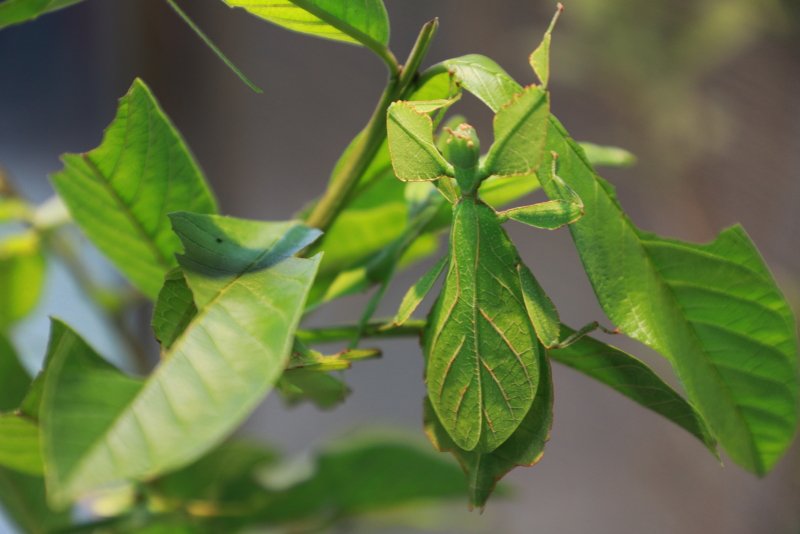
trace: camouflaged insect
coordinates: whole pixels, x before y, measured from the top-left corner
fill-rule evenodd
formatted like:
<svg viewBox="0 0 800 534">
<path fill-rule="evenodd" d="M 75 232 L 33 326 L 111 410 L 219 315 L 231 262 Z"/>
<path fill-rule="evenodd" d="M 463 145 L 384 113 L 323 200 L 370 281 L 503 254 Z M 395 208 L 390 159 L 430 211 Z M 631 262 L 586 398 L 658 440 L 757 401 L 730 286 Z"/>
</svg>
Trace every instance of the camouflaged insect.
<svg viewBox="0 0 800 534">
<path fill-rule="evenodd" d="M 494 119 L 494 143 L 483 157 L 475 128 L 465 123 L 449 130 L 441 152 L 434 143 L 432 113 L 450 105 L 453 101 L 393 102 L 388 111 L 388 141 L 396 176 L 403 181 L 450 181 L 441 191 L 456 191 L 456 195 L 444 195 L 454 204 L 448 258 L 440 262 L 409 293 L 400 311 L 406 319 L 445 268 L 447 272 L 443 287 L 429 318 L 424 340 L 429 401 L 440 423 L 455 444 L 464 451 L 490 453 L 509 439 L 529 412 L 540 384 L 543 349 L 558 344 L 560 322 L 555 308 L 523 261 L 501 225 L 508 218 L 540 228 L 554 229 L 579 219 L 584 209 L 578 196 L 556 175 L 556 154 L 545 156 L 544 145 L 548 127 L 549 97 L 544 87 L 530 86 L 518 94 L 497 113 Z M 480 199 L 480 185 L 487 177 L 525 175 L 537 173 L 541 182 L 552 181 L 559 195 L 546 202 L 497 212 Z"/>
</svg>

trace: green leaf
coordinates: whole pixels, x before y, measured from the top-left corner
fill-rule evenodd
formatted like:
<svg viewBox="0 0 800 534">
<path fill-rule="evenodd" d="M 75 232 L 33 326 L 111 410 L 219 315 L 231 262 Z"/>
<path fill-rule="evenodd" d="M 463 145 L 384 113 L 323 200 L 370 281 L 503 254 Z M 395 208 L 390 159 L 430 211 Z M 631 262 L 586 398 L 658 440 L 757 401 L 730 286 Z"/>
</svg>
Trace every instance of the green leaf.
<svg viewBox="0 0 800 534">
<path fill-rule="evenodd" d="M 434 264 L 432 268 L 423 275 L 406 293 L 394 318 L 391 323 L 392 326 L 400 326 L 406 322 L 424 299 L 444 270 L 448 263 L 448 257 L 444 256 Z"/>
<path fill-rule="evenodd" d="M 369 47 L 376 45 L 386 47 L 389 39 L 389 22 L 386 10 L 382 0 L 363 0 L 357 3 L 345 2 L 338 0 L 275 0 L 268 2 L 257 0 L 224 0 L 229 6 L 243 8 L 251 14 L 290 30 L 319 37 L 340 41 L 363 44 Z"/>
<path fill-rule="evenodd" d="M 329 409 L 344 402 L 351 392 L 350 388 L 341 380 L 327 373 L 314 370 L 300 369 L 286 370 L 277 385 L 277 389 L 288 405 L 292 406 L 308 400 L 321 409 Z"/>
<path fill-rule="evenodd" d="M 46 501 L 44 482 L 42 478 L 13 471 L 0 467 L 0 502 L 6 515 L 24 532 L 32 534 L 45 534 L 58 531 L 70 524 L 69 512 L 56 512 L 50 509 Z"/>
<path fill-rule="evenodd" d="M 585 374 L 603 383 L 641 405 L 665 417 L 699 439 L 716 456 L 716 444 L 699 413 L 684 399 L 650 369 L 645 363 L 615 347 L 587 336 L 566 347 L 548 351 L 551 359 Z M 566 336 L 573 334 L 574 330 L 566 326 L 561 326 Z"/>
<path fill-rule="evenodd" d="M 162 346 L 162 350 L 167 350 L 196 316 L 197 312 L 192 293 L 181 270 L 176 268 L 166 274 L 164 283 L 154 307 L 152 325 L 156 338 Z"/>
<path fill-rule="evenodd" d="M 450 265 L 442 291 L 430 315 L 424 341 L 427 363 L 426 378 L 431 402 L 440 420 L 456 444 L 467 451 L 491 452 L 506 440 L 517 428 L 530 407 L 537 390 L 539 375 L 538 345 L 524 305 L 517 269 L 520 260 L 515 248 L 499 224 L 493 210 L 481 202 L 464 199 L 455 207 L 450 242 Z"/>
<path fill-rule="evenodd" d="M 0 4 L 0 29 L 13 25 L 34 20 L 41 15 L 70 6 L 83 0 L 6 0 Z"/>
<path fill-rule="evenodd" d="M 451 165 L 446 161 L 437 148 L 434 142 L 433 131 L 433 121 L 426 111 L 428 107 L 423 104 L 419 107 L 417 102 L 399 101 L 390 105 L 387 114 L 387 132 L 390 155 L 394 171 L 397 178 L 403 181 L 431 181 L 446 176 L 452 176 L 454 172 Z"/>
<path fill-rule="evenodd" d="M 427 399 L 425 405 L 425 424 L 426 434 L 438 450 L 450 452 L 456 457 L 467 476 L 470 507 L 484 508 L 498 481 L 516 467 L 530 467 L 539 462 L 543 456 L 546 443 L 549 439 L 553 418 L 553 388 L 550 367 L 544 350 L 540 348 L 539 353 L 541 374 L 540 383 L 534 402 L 516 431 L 497 449 L 487 454 L 462 450 L 454 443 L 441 424 Z"/>
<path fill-rule="evenodd" d="M 753 244 L 740 226 L 727 229 L 713 242 L 702 246 L 663 238 L 638 230 L 621 210 L 611 186 L 595 175 L 576 143 L 570 139 L 563 127 L 553 118 L 547 147 L 560 155 L 560 172 L 586 203 L 586 216 L 569 228 L 603 310 L 621 331 L 664 354 L 676 369 L 690 399 L 735 462 L 761 475 L 770 470 L 790 444 L 798 423 L 798 377 L 796 324 L 789 307 Z"/>
<path fill-rule="evenodd" d="M 166 116 L 145 84 L 137 78 L 129 91 L 120 101 L 116 117 L 106 131 L 101 145 L 88 153 L 63 155 L 64 170 L 52 176 L 53 185 L 67 206 L 75 221 L 91 240 L 141 292 L 153 300 L 157 297 L 165 274 L 176 265 L 174 255 L 181 244 L 171 230 L 167 214 L 182 210 L 200 213 L 216 212 L 216 204 L 193 157 L 177 131 Z"/>
<path fill-rule="evenodd" d="M 10 413 L 8 414 L 0 414 L 0 465 L 21 472 L 36 475 L 41 475 L 43 471 L 39 442 L 39 429 L 37 424 L 22 415 Z"/>
<path fill-rule="evenodd" d="M 148 478 L 192 462 L 222 439 L 252 411 L 277 380 L 286 365 L 299 318 L 319 260 L 287 257 L 308 244 L 319 233 L 296 223 L 266 223 L 215 216 L 182 213 L 171 216 L 186 251 L 179 259 L 199 312 L 144 384 L 125 376 L 100 359 L 81 339 L 60 323 L 54 323 L 43 403 L 44 452 L 49 467 L 48 486 L 54 502 L 62 504 L 98 487 L 126 480 Z M 86 424 L 75 423 L 89 418 Z"/>
<path fill-rule="evenodd" d="M 539 87 L 531 86 L 518 93 L 498 110 L 494 118 L 494 141 L 482 164 L 485 174 L 502 176 L 530 174 L 538 169 L 543 160 L 543 150 L 548 128 L 549 106 L 549 95 Z"/>
<path fill-rule="evenodd" d="M 0 240 L 0 330 L 3 330 L 28 315 L 38 303 L 42 290 L 46 272 L 45 260 L 41 250 L 39 236 L 34 232 L 30 231 L 24 233 L 10 236 Z"/>
<path fill-rule="evenodd" d="M 14 410 L 19 406 L 26 394 L 31 383 L 31 379 L 27 372 L 19 360 L 13 346 L 4 335 L 0 332 L 0 412 Z"/>
<path fill-rule="evenodd" d="M 529 58 L 529 62 L 544 88 L 548 87 L 550 72 L 550 48 L 552 37 L 552 33 L 560 15 L 564 9 L 563 5 L 559 3 L 555 14 L 548 28 L 545 33 L 542 41 L 532 53 Z"/>
<path fill-rule="evenodd" d="M 588 142 L 580 142 L 579 145 L 591 166 L 596 167 L 600 166 L 615 167 L 627 167 L 636 164 L 636 156 L 627 150 L 622 148 L 611 146 L 603 146 Z"/>
<path fill-rule="evenodd" d="M 286 489 L 272 493 L 260 515 L 268 523 L 279 524 L 300 520 L 306 525 L 315 520 L 325 522 L 334 517 L 340 520 L 357 515 L 419 502 L 457 498 L 465 492 L 463 478 L 457 467 L 415 444 L 378 437 L 361 437 L 330 446 L 318 458 L 315 471 L 310 478 Z"/>
<path fill-rule="evenodd" d="M 528 268 L 523 264 L 519 264 L 517 268 L 524 304 L 538 339 L 545 347 L 552 347 L 560 341 L 560 322 L 557 310 L 549 297 Z"/>
</svg>

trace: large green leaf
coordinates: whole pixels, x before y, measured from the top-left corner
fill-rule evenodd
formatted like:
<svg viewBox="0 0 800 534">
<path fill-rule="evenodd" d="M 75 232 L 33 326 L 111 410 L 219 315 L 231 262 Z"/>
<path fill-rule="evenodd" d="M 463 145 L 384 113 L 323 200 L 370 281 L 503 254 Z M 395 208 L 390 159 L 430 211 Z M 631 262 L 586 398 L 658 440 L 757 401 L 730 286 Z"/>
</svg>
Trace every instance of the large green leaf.
<svg viewBox="0 0 800 534">
<path fill-rule="evenodd" d="M 224 0 L 229 6 L 242 8 L 254 15 L 290 30 L 328 39 L 353 43 L 359 43 L 369 46 L 376 44 L 385 47 L 389 39 L 389 22 L 386 10 L 382 0 L 361 0 L 357 2 L 336 0 L 273 0 L 266 2 L 259 0 Z"/>
<path fill-rule="evenodd" d="M 249 414 L 281 375 L 288 359 L 294 335 L 319 260 L 288 257 L 309 244 L 319 233 L 296 223 L 269 223 L 185 213 L 173 215 L 173 224 L 186 249 L 180 261 L 199 312 L 164 355 L 164 359 L 143 384 L 110 367 L 76 335 L 62 324 L 55 321 L 50 346 L 50 364 L 45 381 L 42 418 L 44 451 L 48 467 L 48 486 L 54 502 L 64 503 L 98 487 L 125 480 L 149 478 L 191 462 L 221 440 Z"/>
<path fill-rule="evenodd" d="M 32 310 L 39 301 L 45 277 L 45 260 L 40 247 L 40 241 L 37 234 L 32 231 L 10 236 L 0 240 L 0 331 L 23 318 Z"/>
<path fill-rule="evenodd" d="M 535 465 L 543 457 L 545 445 L 549 438 L 553 420 L 553 388 L 550 368 L 544 350 L 540 348 L 540 383 L 534 402 L 517 430 L 497 449 L 489 453 L 469 452 L 459 448 L 444 429 L 427 399 L 425 403 L 425 427 L 427 435 L 438 450 L 452 453 L 459 462 L 467 476 L 470 507 L 483 508 L 501 478 L 516 467 L 527 467 Z"/>
<path fill-rule="evenodd" d="M 585 202 L 585 216 L 569 228 L 602 308 L 623 332 L 667 356 L 675 368 L 689 397 L 719 441 L 736 462 L 759 475 L 769 471 L 786 450 L 796 431 L 798 420 L 798 372 L 796 323 L 790 309 L 754 245 L 740 227 L 729 228 L 710 244 L 700 245 L 665 239 L 639 230 L 626 216 L 616 200 L 612 187 L 596 175 L 583 152 L 556 119 L 552 117 L 546 148 L 559 154 L 560 174 Z M 463 87 L 494 108 L 500 98 L 487 92 L 487 83 L 507 90 L 503 98 L 513 98 L 515 81 L 498 66 L 485 59 L 485 71 L 473 69 L 474 55 L 446 62 Z"/>
<path fill-rule="evenodd" d="M 265 506 L 259 515 L 268 523 L 285 523 L 298 520 L 307 525 L 317 521 L 323 524 L 333 517 L 342 519 L 356 515 L 400 506 L 410 503 L 457 498 L 464 493 L 463 477 L 456 466 L 414 444 L 380 437 L 360 437 L 330 447 L 320 455 L 316 463 L 316 469 L 311 477 L 284 490 L 271 492 Z"/>
<path fill-rule="evenodd" d="M 52 176 L 53 185 L 67 206 L 75 221 L 92 241 L 140 291 L 152 299 L 156 298 L 166 273 L 176 265 L 174 255 L 181 244 L 171 230 L 167 214 L 177 211 L 211 213 L 216 211 L 215 202 L 194 159 L 177 131 L 166 116 L 145 84 L 137 78 L 129 91 L 120 101 L 116 117 L 106 131 L 101 145 L 88 153 L 63 155 L 64 170 Z"/>
<path fill-rule="evenodd" d="M 716 443 L 702 418 L 696 409 L 652 371 L 645 363 L 619 349 L 587 336 L 580 339 L 567 347 L 549 351 L 549 355 L 552 359 L 587 375 L 605 384 L 639 404 L 663 416 L 695 436 L 716 455 Z M 562 324 L 562 332 L 565 337 L 572 335 L 575 331 Z"/>
<path fill-rule="evenodd" d="M 14 410 L 19 406 L 26 394 L 31 383 L 31 379 L 19 360 L 13 346 L 4 335 L 0 332 L 0 412 Z"/>
<path fill-rule="evenodd" d="M 0 4 L 0 29 L 13 25 L 33 20 L 44 14 L 75 4 L 83 0 L 6 0 Z"/>
<path fill-rule="evenodd" d="M 561 155 L 561 173 L 585 202 L 586 216 L 569 228 L 602 308 L 621 331 L 669 357 L 689 396 L 729 455 L 740 465 L 761 475 L 769 471 L 784 453 L 796 431 L 798 419 L 798 379 L 796 323 L 790 309 L 749 237 L 738 225 L 725 231 L 713 242 L 703 246 L 664 238 L 638 230 L 622 211 L 609 184 L 598 178 L 563 128 L 554 118 L 547 146 Z"/>
<path fill-rule="evenodd" d="M 441 422 L 457 445 L 467 451 L 491 452 L 504 442 L 517 428 L 528 411 L 535 396 L 539 377 L 538 344 L 524 305 L 517 267 L 520 262 L 516 249 L 500 226 L 493 210 L 481 202 L 464 199 L 455 207 L 450 242 L 450 258 L 449 267 L 442 291 L 430 315 L 425 337 L 425 352 L 427 359 L 426 377 L 431 403 Z"/>
</svg>

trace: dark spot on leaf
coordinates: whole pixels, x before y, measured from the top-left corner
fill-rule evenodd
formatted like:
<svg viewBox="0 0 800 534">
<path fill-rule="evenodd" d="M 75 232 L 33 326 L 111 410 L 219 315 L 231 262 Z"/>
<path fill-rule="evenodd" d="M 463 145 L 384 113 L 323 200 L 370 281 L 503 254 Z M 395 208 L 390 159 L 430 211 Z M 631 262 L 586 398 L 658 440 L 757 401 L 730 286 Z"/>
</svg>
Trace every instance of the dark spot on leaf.
<svg viewBox="0 0 800 534">
<path fill-rule="evenodd" d="M 223 244 L 223 239 L 218 237 L 216 238 L 216 242 L 221 244 L 222 242 Z"/>
</svg>

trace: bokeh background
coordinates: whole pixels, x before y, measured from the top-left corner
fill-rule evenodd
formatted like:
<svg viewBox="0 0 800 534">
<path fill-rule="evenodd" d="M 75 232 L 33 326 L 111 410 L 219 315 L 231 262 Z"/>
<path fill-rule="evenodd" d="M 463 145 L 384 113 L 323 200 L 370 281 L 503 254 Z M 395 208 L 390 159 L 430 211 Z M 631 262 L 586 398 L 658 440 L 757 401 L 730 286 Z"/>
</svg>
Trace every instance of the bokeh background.
<svg viewBox="0 0 800 534">
<path fill-rule="evenodd" d="M 265 91 L 257 96 L 235 78 L 160 0 L 89 0 L 83 4 L 0 33 L 0 163 L 28 196 L 42 201 L 52 193 L 46 175 L 59 169 L 59 154 L 96 147 L 120 97 L 137 75 L 146 80 L 187 140 L 216 191 L 225 214 L 264 219 L 287 219 L 323 188 L 338 154 L 367 119 L 384 83 L 383 65 L 365 50 L 293 34 L 211 0 L 182 2 L 191 15 Z M 617 186 L 621 203 L 639 226 L 662 234 L 704 242 L 725 226 L 742 221 L 797 310 L 800 296 L 800 7 L 796 0 L 569 0 L 554 39 L 552 87 L 554 110 L 577 139 L 626 147 L 638 156 L 637 166 L 604 173 Z M 760 480 L 732 465 L 721 467 L 692 436 L 615 393 L 570 370 L 555 367 L 555 426 L 545 457 L 537 467 L 517 470 L 506 479 L 514 490 L 507 498 L 493 500 L 484 514 L 468 513 L 462 502 L 439 510 L 418 510 L 406 516 L 407 526 L 362 526 L 366 532 L 639 533 L 800 533 L 800 449 L 796 445 L 771 474 Z M 422 357 L 414 340 L 386 342 L 383 360 L 360 363 L 344 376 L 355 392 L 342 407 L 324 413 L 312 407 L 286 408 L 272 395 L 242 429 L 293 455 L 307 452 L 334 438 L 368 427 L 399 428 L 421 439 Z M 521 81 L 533 81 L 527 59 L 554 11 L 554 2 L 523 0 L 387 0 L 393 28 L 392 47 L 403 58 L 423 22 L 437 15 L 442 23 L 428 62 L 473 52 L 490 55 Z M 513 226 L 512 238 L 569 323 L 579 325 L 602 317 L 566 231 L 547 233 Z M 56 263 L 36 317 L 16 330 L 15 342 L 33 367 L 44 352 L 48 313 L 63 316 L 104 353 L 124 358 L 123 349 Z M 354 298 L 315 313 L 314 324 L 339 323 L 358 314 L 364 299 Z M 389 313 L 424 265 L 400 276 L 390 290 L 382 313 Z M 458 106 L 481 131 L 490 127 L 490 112 L 467 98 Z M 634 343 L 621 344 L 670 377 L 665 361 Z M 93 275 L 114 281 L 111 268 L 94 254 Z"/>
</svg>

